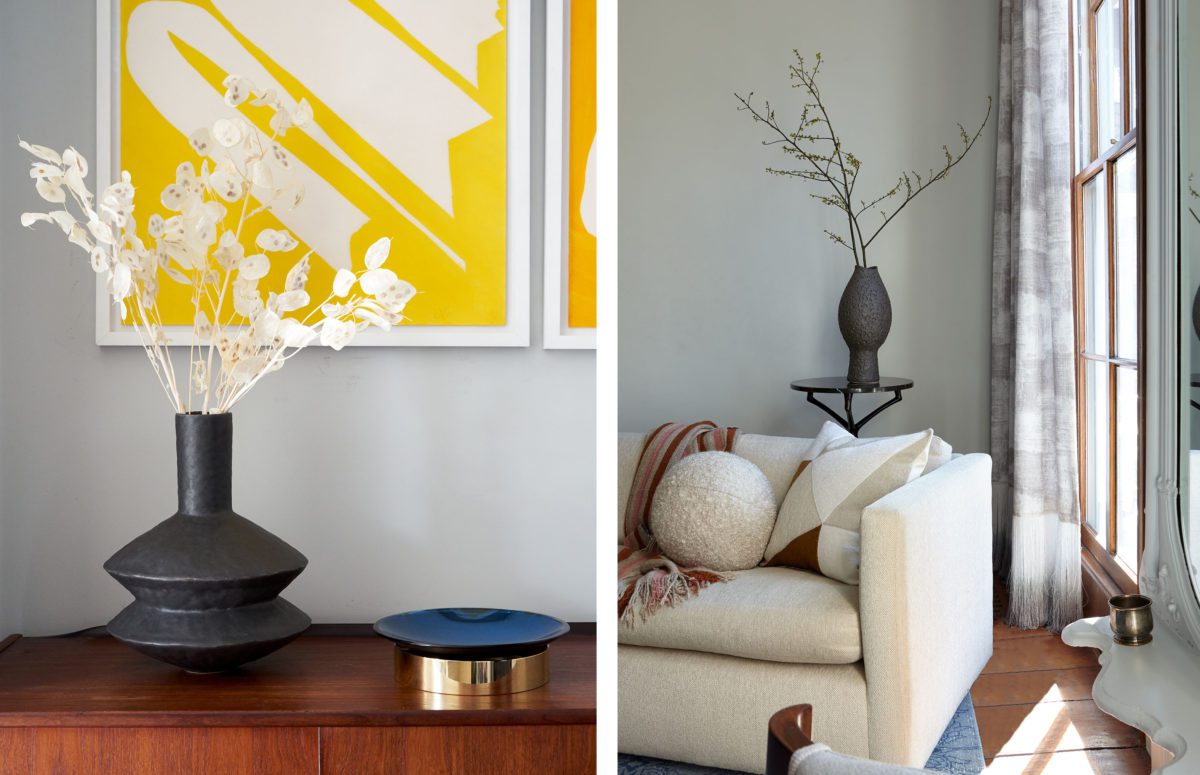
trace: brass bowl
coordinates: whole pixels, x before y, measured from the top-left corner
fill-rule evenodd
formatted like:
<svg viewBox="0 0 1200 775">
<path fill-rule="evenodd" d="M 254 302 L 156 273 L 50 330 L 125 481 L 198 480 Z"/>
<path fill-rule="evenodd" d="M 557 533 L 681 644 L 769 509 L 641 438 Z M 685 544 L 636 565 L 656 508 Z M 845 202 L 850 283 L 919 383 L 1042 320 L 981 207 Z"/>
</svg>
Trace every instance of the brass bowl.
<svg viewBox="0 0 1200 775">
<path fill-rule="evenodd" d="M 419 655 L 398 647 L 395 650 L 395 679 L 398 685 L 440 694 L 461 695 L 493 695 L 517 693 L 537 689 L 549 681 L 548 648 L 529 656 L 482 659 L 458 659 Z"/>
<path fill-rule="evenodd" d="M 1110 625 L 1115 643 L 1123 645 L 1137 646 L 1149 643 L 1152 639 L 1153 620 L 1151 611 L 1152 600 L 1144 595 L 1133 594 L 1112 596 L 1109 601 L 1110 607 Z"/>
</svg>

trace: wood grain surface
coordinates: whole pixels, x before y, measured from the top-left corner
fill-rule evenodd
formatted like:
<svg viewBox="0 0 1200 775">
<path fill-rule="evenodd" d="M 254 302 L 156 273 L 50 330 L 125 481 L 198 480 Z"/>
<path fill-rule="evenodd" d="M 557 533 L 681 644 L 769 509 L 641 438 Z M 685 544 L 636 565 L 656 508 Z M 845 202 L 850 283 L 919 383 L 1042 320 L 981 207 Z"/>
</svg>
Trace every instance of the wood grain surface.
<svg viewBox="0 0 1200 775">
<path fill-rule="evenodd" d="M 398 775 L 405 773 L 436 775 L 458 775 L 465 773 L 484 775 L 525 775 L 532 773 L 551 775 L 572 775 L 595 772 L 596 760 L 595 726 L 558 725 L 554 726 L 493 727 L 489 726 L 455 727 L 353 728 L 348 726 L 321 729 L 321 775 Z"/>
<path fill-rule="evenodd" d="M 59 638 L 7 638 L 0 642 L 0 775 L 262 775 L 479 773 L 483 775 L 596 772 L 595 702 L 595 635 L 578 629 L 551 646 L 551 681 L 544 687 L 519 694 L 479 697 L 437 695 L 397 686 L 393 679 L 393 645 L 361 627 L 319 627 L 275 653 L 232 673 L 194 676 L 141 655 L 95 630 Z"/>
<path fill-rule="evenodd" d="M 491 697 L 439 695 L 398 687 L 393 680 L 393 645 L 375 635 L 326 635 L 305 635 L 275 653 L 228 674 L 192 675 L 139 654 L 109 637 L 20 638 L 0 652 L 0 727 L 59 726 L 301 726 L 595 724 L 595 636 L 573 632 L 550 646 L 551 680 L 546 686 L 529 692 Z"/>
<path fill-rule="evenodd" d="M 119 773 L 123 775 L 280 775 L 318 774 L 318 730 L 314 728 L 121 728 L 10 728 L 0 729 L 0 775 L 90 775 L 94 773 Z"/>
</svg>

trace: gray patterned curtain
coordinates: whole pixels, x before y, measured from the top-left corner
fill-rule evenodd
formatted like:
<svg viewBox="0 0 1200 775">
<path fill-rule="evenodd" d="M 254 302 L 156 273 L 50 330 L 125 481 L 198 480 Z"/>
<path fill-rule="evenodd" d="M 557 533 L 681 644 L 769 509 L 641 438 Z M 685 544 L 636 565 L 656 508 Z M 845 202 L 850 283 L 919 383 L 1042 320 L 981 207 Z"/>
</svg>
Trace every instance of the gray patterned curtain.
<svg viewBox="0 0 1200 775">
<path fill-rule="evenodd" d="M 993 466 L 993 558 L 996 569 L 1009 580 L 1009 624 L 1029 628 L 1045 625 L 1057 632 L 1080 615 L 1080 537 L 1078 492 L 1072 273 L 1071 265 L 1068 4 L 1065 0 L 1001 0 L 999 111 L 994 224 L 991 431 Z"/>
</svg>

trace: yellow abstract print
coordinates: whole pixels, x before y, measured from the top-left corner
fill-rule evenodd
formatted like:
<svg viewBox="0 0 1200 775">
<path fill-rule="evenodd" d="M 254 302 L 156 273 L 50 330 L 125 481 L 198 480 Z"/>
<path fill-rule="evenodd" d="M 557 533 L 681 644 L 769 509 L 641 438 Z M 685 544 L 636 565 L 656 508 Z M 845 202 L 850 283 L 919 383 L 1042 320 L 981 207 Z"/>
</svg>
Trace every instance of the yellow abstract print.
<svg viewBox="0 0 1200 775">
<path fill-rule="evenodd" d="M 596 0 L 572 0 L 570 5 L 569 80 L 568 227 L 568 283 L 567 324 L 573 328 L 592 328 L 596 326 L 596 261 L 597 251 L 594 218 L 594 201 L 590 196 L 589 188 L 594 185 L 594 179 L 596 119 Z"/>
<path fill-rule="evenodd" d="M 281 287 L 288 269 L 310 248 L 314 253 L 310 277 L 315 287 L 329 287 L 338 267 L 360 266 L 366 248 L 382 235 L 393 238 L 387 266 L 419 289 L 405 311 L 411 326 L 503 326 L 506 321 L 506 39 L 504 3 L 493 0 L 451 0 L 417 3 L 389 0 L 122 0 L 120 12 L 120 167 L 129 171 L 139 192 L 135 214 L 142 229 L 152 213 L 169 214 L 145 195 L 174 182 L 176 165 L 188 159 L 201 166 L 187 138 L 194 131 L 237 112 L 269 138 L 271 109 L 244 103 L 236 109 L 224 105 L 222 81 L 228 72 L 245 76 L 261 89 L 272 89 L 290 107 L 305 97 L 315 113 L 312 125 L 288 131 L 280 141 L 293 157 L 293 177 L 304 185 L 305 198 L 293 211 L 258 213 L 248 220 L 243 232 L 254 235 L 264 228 L 287 229 L 302 243 L 296 251 L 275 257 L 264 286 Z M 192 325 L 191 289 L 162 277 L 158 299 L 166 325 Z"/>
</svg>

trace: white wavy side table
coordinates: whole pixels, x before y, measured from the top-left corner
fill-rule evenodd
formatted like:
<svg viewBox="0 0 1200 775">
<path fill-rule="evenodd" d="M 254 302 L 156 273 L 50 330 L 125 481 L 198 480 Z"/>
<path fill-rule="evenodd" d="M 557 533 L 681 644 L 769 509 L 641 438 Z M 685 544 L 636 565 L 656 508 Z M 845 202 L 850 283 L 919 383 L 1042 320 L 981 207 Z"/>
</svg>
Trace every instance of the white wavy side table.
<svg viewBox="0 0 1200 775">
<path fill-rule="evenodd" d="M 1107 617 L 1095 617 L 1076 620 L 1062 631 L 1062 640 L 1070 646 L 1099 648 L 1101 669 L 1093 686 L 1092 695 L 1097 706 L 1110 715 L 1142 731 L 1155 743 L 1175 757 L 1153 772 L 1168 772 L 1172 775 L 1200 774 L 1200 757 L 1186 757 L 1188 739 L 1200 739 L 1200 668 L 1193 652 L 1167 627 L 1155 628 L 1152 642 L 1141 646 L 1122 646 L 1114 642 Z"/>
</svg>

